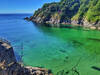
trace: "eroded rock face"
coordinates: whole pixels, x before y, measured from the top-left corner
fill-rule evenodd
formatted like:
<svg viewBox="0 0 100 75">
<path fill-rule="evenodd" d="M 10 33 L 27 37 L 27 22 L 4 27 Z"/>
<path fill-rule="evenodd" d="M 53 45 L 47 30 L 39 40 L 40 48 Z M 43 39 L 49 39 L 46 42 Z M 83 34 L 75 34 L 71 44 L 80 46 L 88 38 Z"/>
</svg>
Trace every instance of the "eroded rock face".
<svg viewBox="0 0 100 75">
<path fill-rule="evenodd" d="M 6 41 L 4 41 L 0 40 L 0 75 L 52 75 L 50 70 L 44 69 L 45 68 L 31 67 L 26 67 L 21 64 L 19 64 L 16 60 L 13 50 L 13 47 Z"/>
<path fill-rule="evenodd" d="M 99 20 L 96 24 L 96 22 L 92 23 L 87 21 L 87 20 L 83 18 L 82 20 L 67 20 L 61 21 L 61 19 L 53 18 L 52 16 L 49 20 L 45 21 L 44 19 L 46 18 L 39 17 L 35 17 L 33 16 L 29 18 L 29 21 L 31 21 L 42 24 L 42 23 L 47 24 L 52 24 L 50 25 L 54 24 L 52 25 L 57 24 L 70 24 L 79 26 L 88 27 L 95 26 L 96 27 L 100 27 L 100 22 Z M 26 20 L 27 20 L 27 19 L 26 18 Z"/>
<path fill-rule="evenodd" d="M 100 30 L 100 28 L 97 27 L 100 27 L 100 13 L 99 15 L 100 9 L 100 0 L 91 0 L 93 1 L 89 0 L 60 0 L 62 1 L 49 3 L 44 4 L 42 8 L 39 8 L 39 9 L 35 11 L 33 16 L 31 16 L 30 20 L 37 23 L 51 24 L 53 24 L 50 26 L 55 26 L 55 24 L 60 24 L 60 25 L 64 24 L 68 25 L 66 24 L 70 25 L 69 24 L 81 26 L 85 27 L 89 27 L 91 29 L 90 27 L 92 26 L 96 26 L 93 28 L 93 27 L 91 28 Z M 44 24 L 40 24 L 42 25 Z M 93 6 L 90 6 L 91 5 Z"/>
<path fill-rule="evenodd" d="M 4 65 L 7 65 L 13 62 L 16 62 L 16 60 L 13 50 L 12 46 L 6 42 L 2 41 L 0 41 L 0 63 L 4 63 Z"/>
</svg>

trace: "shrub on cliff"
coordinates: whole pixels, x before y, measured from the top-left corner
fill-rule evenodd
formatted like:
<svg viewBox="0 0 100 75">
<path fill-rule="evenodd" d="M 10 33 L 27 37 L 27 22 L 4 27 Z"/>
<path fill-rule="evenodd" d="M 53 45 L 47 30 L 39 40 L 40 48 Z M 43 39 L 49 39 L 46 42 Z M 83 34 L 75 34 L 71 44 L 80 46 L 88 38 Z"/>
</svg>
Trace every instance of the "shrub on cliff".
<svg viewBox="0 0 100 75">
<path fill-rule="evenodd" d="M 40 18 L 44 19 L 44 23 L 46 21 L 50 21 L 50 18 L 55 15 L 55 13 L 57 14 L 58 12 L 58 17 L 60 18 L 61 22 L 69 20 L 81 20 L 85 18 L 87 21 L 92 22 L 96 22 L 100 21 L 100 0 L 62 0 L 59 2 L 47 3 L 43 5 L 43 7 L 39 9 L 34 13 L 34 17 L 42 17 Z"/>
</svg>

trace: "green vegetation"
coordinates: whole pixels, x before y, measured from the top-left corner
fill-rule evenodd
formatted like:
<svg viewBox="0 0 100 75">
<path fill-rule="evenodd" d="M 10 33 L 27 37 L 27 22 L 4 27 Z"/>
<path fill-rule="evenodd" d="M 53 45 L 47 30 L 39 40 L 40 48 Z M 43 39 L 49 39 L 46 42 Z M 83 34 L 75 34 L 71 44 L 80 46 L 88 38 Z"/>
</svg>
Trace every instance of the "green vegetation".
<svg viewBox="0 0 100 75">
<path fill-rule="evenodd" d="M 84 1 L 81 0 L 81 3 L 78 13 L 74 15 L 76 16 L 73 17 L 73 19 L 80 19 L 85 18 L 90 22 L 98 22 L 100 19 L 100 0 L 82 0 Z"/>
<path fill-rule="evenodd" d="M 86 15 L 88 20 L 91 21 L 96 22 L 100 20 L 100 0 L 92 0 L 89 5 L 90 8 L 89 9 Z"/>
<path fill-rule="evenodd" d="M 57 19 L 59 18 L 60 22 L 64 22 L 70 20 L 70 21 L 73 20 L 80 20 L 85 19 L 89 22 L 93 22 L 98 23 L 96 22 L 100 21 L 100 0 L 62 0 L 59 2 L 47 3 L 43 5 L 43 7 L 39 9 L 34 13 L 34 17 L 41 17 L 45 23 L 45 21 L 49 21 L 51 17 L 52 17 L 56 15 Z"/>
</svg>

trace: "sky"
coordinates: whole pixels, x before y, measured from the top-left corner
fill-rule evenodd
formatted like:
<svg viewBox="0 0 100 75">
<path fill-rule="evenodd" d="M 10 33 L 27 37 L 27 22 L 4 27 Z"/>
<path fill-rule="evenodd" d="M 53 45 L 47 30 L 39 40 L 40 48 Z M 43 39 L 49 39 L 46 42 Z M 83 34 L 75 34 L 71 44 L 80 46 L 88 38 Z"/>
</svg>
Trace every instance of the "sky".
<svg viewBox="0 0 100 75">
<path fill-rule="evenodd" d="M 42 7 L 44 3 L 47 3 L 61 1 L 59 0 L 1 0 L 0 3 L 0 13 L 32 13 L 37 9 Z"/>
</svg>

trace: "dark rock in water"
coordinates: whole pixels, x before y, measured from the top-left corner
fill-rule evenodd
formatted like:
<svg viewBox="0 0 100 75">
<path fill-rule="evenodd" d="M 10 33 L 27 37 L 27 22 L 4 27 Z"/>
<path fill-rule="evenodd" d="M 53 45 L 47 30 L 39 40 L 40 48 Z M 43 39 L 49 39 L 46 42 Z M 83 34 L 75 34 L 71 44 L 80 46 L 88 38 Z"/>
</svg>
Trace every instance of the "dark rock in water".
<svg viewBox="0 0 100 75">
<path fill-rule="evenodd" d="M 43 68 L 34 67 L 28 66 L 26 67 L 21 64 L 19 64 L 16 60 L 13 50 L 13 47 L 10 45 L 11 44 L 6 41 L 0 40 L 0 75 L 52 75 L 51 70 L 50 70 Z"/>
<path fill-rule="evenodd" d="M 72 42 L 75 47 L 83 45 L 84 44 L 75 40 L 72 40 Z"/>
<path fill-rule="evenodd" d="M 90 67 L 95 70 L 100 71 L 100 68 L 99 68 L 95 66 Z"/>
<path fill-rule="evenodd" d="M 68 62 L 69 57 L 67 55 L 64 60 L 64 62 Z"/>
<path fill-rule="evenodd" d="M 28 20 L 29 22 L 30 18 L 26 17 L 25 19 L 24 17 L 24 20 Z"/>
<path fill-rule="evenodd" d="M 88 40 L 90 40 L 100 42 L 100 39 L 92 38 L 88 38 Z"/>
<path fill-rule="evenodd" d="M 65 59 L 69 59 L 68 55 L 67 57 L 66 55 Z"/>
<path fill-rule="evenodd" d="M 67 52 L 64 50 L 59 50 L 60 52 L 65 53 Z"/>
<path fill-rule="evenodd" d="M 67 71 L 66 74 L 69 74 L 69 71 Z"/>
</svg>

